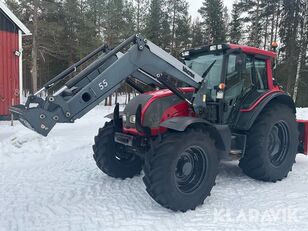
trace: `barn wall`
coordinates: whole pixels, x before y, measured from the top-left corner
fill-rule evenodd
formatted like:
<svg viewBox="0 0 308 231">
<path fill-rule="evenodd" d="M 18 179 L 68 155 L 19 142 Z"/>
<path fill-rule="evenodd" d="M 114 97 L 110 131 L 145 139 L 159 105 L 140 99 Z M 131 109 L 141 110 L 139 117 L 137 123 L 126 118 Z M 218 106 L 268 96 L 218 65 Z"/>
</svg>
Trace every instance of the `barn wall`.
<svg viewBox="0 0 308 231">
<path fill-rule="evenodd" d="M 13 23 L 5 16 L 0 9 L 0 116 L 5 116 L 9 115 L 9 108 L 12 104 L 12 100 L 14 100 L 14 104 L 19 103 L 19 57 L 15 55 L 15 51 L 19 50 L 18 29 L 14 23 Z"/>
</svg>

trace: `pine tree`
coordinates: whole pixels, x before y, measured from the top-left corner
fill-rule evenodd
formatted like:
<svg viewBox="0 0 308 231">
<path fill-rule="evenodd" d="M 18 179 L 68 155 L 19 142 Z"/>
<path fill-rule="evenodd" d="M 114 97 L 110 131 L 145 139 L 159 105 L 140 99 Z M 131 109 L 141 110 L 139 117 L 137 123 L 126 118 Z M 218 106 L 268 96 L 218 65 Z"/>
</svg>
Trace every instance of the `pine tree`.
<svg viewBox="0 0 308 231">
<path fill-rule="evenodd" d="M 135 0 L 137 6 L 136 9 L 136 29 L 138 33 L 143 32 L 145 28 L 145 19 L 147 8 L 148 8 L 149 0 Z"/>
<path fill-rule="evenodd" d="M 226 39 L 228 36 L 229 26 L 230 22 L 230 18 L 228 8 L 225 6 L 223 9 L 223 16 L 224 26 L 224 30 L 226 34 Z"/>
<path fill-rule="evenodd" d="M 291 94 L 293 94 L 293 89 L 295 81 L 296 65 L 293 65 L 297 62 L 299 46 L 297 38 L 298 38 L 298 31 L 300 20 L 300 5 L 301 1 L 299 0 L 290 1 L 286 0 L 283 0 L 282 13 L 282 19 L 280 29 L 280 36 L 285 46 L 284 50 L 285 52 L 287 72 L 287 91 Z"/>
<path fill-rule="evenodd" d="M 82 18 L 81 19 L 79 1 L 77 0 L 66 0 L 63 5 L 64 21 L 64 31 L 66 35 L 64 42 L 66 47 L 65 51 L 70 51 L 66 54 L 68 54 L 67 61 L 68 59 L 68 65 L 71 65 L 77 61 L 79 57 L 79 54 L 78 49 L 80 49 L 78 42 L 78 33 Z"/>
<path fill-rule="evenodd" d="M 191 24 L 191 17 L 189 16 L 184 16 L 184 17 L 179 20 L 178 19 L 177 26 L 175 32 L 175 45 L 173 49 L 173 53 L 171 53 L 177 57 L 179 56 L 179 55 L 183 50 L 188 48 L 190 44 L 191 30 L 190 26 Z"/>
<path fill-rule="evenodd" d="M 230 25 L 230 32 L 229 34 L 230 38 L 230 42 L 233 43 L 238 44 L 242 36 L 242 24 L 240 16 L 240 9 L 238 4 L 234 2 L 231 15 L 232 17 Z"/>
<path fill-rule="evenodd" d="M 204 21 L 205 28 L 208 39 L 210 43 L 222 43 L 226 41 L 226 37 L 225 24 L 223 18 L 223 4 L 221 0 L 204 0 L 203 5 L 199 10 L 200 15 L 201 14 Z"/>
<path fill-rule="evenodd" d="M 34 0 L 33 3 L 33 24 L 32 43 L 32 66 L 31 70 L 32 78 L 32 88 L 33 92 L 36 92 L 38 89 L 38 63 L 37 65 L 38 57 L 38 18 L 40 1 L 38 0 Z"/>
<path fill-rule="evenodd" d="M 261 0 L 251 0 L 247 2 L 250 4 L 250 9 L 248 12 L 249 16 L 251 20 L 251 23 L 249 27 L 249 32 L 248 45 L 256 47 L 260 47 L 260 46 L 262 42 L 262 26 L 261 22 L 262 16 L 262 7 Z"/>
<path fill-rule="evenodd" d="M 32 36 L 24 37 L 24 55 L 23 55 L 25 67 L 24 72 L 25 78 L 25 87 L 32 92 L 41 86 L 44 82 L 48 81 L 51 76 L 63 69 L 63 59 L 64 61 L 67 53 L 64 49 L 63 41 L 65 41 L 64 37 L 60 37 L 63 35 L 63 16 L 60 12 L 62 8 L 62 4 L 56 1 L 51 0 L 49 1 L 32 1 L 22 0 L 18 1 L 10 0 L 7 3 L 9 7 L 25 24 L 32 32 Z"/>
<path fill-rule="evenodd" d="M 87 5 L 87 11 L 86 16 L 91 25 L 93 25 L 94 28 L 95 26 L 97 36 L 100 38 L 101 36 L 102 29 L 104 25 L 104 17 L 106 13 L 107 3 L 107 1 L 95 0 L 88 0 L 86 1 Z"/>
<path fill-rule="evenodd" d="M 104 28 L 104 38 L 107 43 L 112 47 L 113 47 L 120 43 L 121 39 L 121 30 L 124 23 L 123 16 L 124 5 L 123 0 L 108 0 L 107 2 L 106 9 L 103 22 Z"/>
<path fill-rule="evenodd" d="M 125 0 L 124 4 L 123 15 L 124 22 L 125 22 L 123 30 L 122 40 L 124 40 L 132 35 L 136 33 L 136 29 L 138 33 L 139 32 L 136 28 L 136 14 L 133 2 L 126 0 Z M 139 29 L 140 31 L 140 28 Z"/>
<path fill-rule="evenodd" d="M 203 34 L 202 25 L 199 19 L 200 18 L 195 18 L 197 19 L 193 22 L 192 27 L 191 37 L 192 47 L 198 47 L 204 45 L 204 41 Z"/>
<path fill-rule="evenodd" d="M 187 36 L 189 32 L 187 32 L 187 26 L 188 8 L 188 4 L 186 0 L 167 0 L 168 10 L 170 16 L 171 30 L 171 53 L 173 54 L 177 53 L 176 50 L 177 50 L 176 45 L 180 43 L 177 37 L 181 36 L 180 32 L 181 33 L 183 34 L 182 38 L 183 37 Z"/>
<path fill-rule="evenodd" d="M 162 45 L 161 37 L 162 39 L 162 24 L 161 26 L 162 19 L 166 19 L 163 16 L 162 5 L 162 0 L 151 0 L 151 1 L 148 14 L 146 20 L 146 24 L 145 33 L 147 38 L 158 45 Z"/>
<path fill-rule="evenodd" d="M 188 4 L 186 0 L 166 0 L 168 19 L 169 17 L 170 25 L 169 25 L 171 32 L 171 41 L 170 50 L 171 54 L 178 55 L 181 49 L 183 49 L 183 44 L 187 44 L 189 43 L 190 31 L 190 18 L 188 15 Z"/>
<path fill-rule="evenodd" d="M 171 46 L 172 36 L 170 24 L 170 18 L 167 11 L 162 13 L 161 30 L 161 44 L 160 46 L 165 50 L 169 52 L 171 51 Z"/>
<path fill-rule="evenodd" d="M 271 21 L 270 30 L 270 36 L 269 45 L 270 47 L 272 43 L 277 40 L 278 30 L 279 23 L 280 19 L 280 5 L 281 0 L 268 0 L 268 3 L 266 7 L 267 9 L 265 10 L 269 13 L 269 17 Z"/>
</svg>

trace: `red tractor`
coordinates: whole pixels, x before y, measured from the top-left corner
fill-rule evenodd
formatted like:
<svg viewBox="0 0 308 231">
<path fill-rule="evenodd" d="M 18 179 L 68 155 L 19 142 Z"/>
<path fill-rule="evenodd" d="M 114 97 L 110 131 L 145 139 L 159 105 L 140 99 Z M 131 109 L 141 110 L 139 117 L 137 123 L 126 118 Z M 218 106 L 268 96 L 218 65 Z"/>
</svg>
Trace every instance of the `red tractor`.
<svg viewBox="0 0 308 231">
<path fill-rule="evenodd" d="M 148 193 L 156 202 L 169 209 L 183 211 L 194 209 L 203 202 L 214 187 L 220 159 L 239 160 L 239 165 L 243 172 L 254 179 L 272 182 L 279 181 L 286 177 L 291 170 L 297 153 L 307 153 L 308 141 L 308 121 L 296 121 L 296 107 L 290 96 L 273 80 L 272 68 L 276 53 L 251 47 L 228 44 L 212 45 L 185 51 L 179 61 L 140 35 L 136 35 L 127 40 L 113 50 L 107 50 L 105 46 L 98 49 L 47 83 L 40 92 L 51 88 L 82 64 L 102 51 L 107 52 L 70 80 L 59 90 L 43 99 L 36 94 L 28 98 L 26 105 L 16 105 L 10 109 L 24 125 L 46 136 L 56 123 L 68 123 L 80 118 L 116 90 L 123 81 L 140 92 L 120 113 L 118 104 L 113 114 L 108 116 L 113 119 L 100 129 L 93 146 L 95 160 L 98 167 L 109 176 L 122 179 L 134 177 L 144 171 L 144 181 Z"/>
</svg>

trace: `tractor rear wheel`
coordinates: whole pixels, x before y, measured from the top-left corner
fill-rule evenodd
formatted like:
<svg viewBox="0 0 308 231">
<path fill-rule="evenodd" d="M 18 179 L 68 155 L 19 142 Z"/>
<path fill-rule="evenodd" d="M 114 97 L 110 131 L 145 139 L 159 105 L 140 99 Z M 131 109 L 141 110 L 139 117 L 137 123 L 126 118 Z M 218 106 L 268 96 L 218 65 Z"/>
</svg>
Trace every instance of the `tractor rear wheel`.
<svg viewBox="0 0 308 231">
<path fill-rule="evenodd" d="M 244 173 L 253 178 L 258 180 L 274 182 L 281 180 L 286 177 L 291 170 L 294 163 L 297 152 L 298 142 L 298 131 L 295 114 L 293 112 L 291 108 L 283 104 L 275 103 L 267 106 L 255 122 L 248 134 L 246 152 L 239 165 L 242 169 Z"/>
<path fill-rule="evenodd" d="M 190 129 L 184 132 L 169 132 L 164 135 L 161 142 L 155 148 L 154 153 L 147 153 L 145 160 L 144 169 L 145 175 L 143 179 L 146 186 L 146 190 L 153 199 L 161 205 L 172 210 L 184 212 L 188 210 L 194 209 L 199 205 L 203 203 L 206 197 L 210 195 L 210 192 L 213 188 L 218 170 L 218 158 L 215 151 L 216 151 L 214 140 L 203 129 Z"/>
<path fill-rule="evenodd" d="M 114 132 L 113 121 L 106 123 L 104 127 L 100 129 L 98 134 L 95 138 L 95 143 L 93 146 L 94 155 L 93 156 L 99 169 L 103 171 L 106 174 L 112 177 L 121 179 L 130 178 L 140 174 L 142 167 L 143 162 L 142 162 L 141 158 L 133 154 L 127 153 L 123 150 L 123 145 L 115 143 L 114 138 Z"/>
</svg>

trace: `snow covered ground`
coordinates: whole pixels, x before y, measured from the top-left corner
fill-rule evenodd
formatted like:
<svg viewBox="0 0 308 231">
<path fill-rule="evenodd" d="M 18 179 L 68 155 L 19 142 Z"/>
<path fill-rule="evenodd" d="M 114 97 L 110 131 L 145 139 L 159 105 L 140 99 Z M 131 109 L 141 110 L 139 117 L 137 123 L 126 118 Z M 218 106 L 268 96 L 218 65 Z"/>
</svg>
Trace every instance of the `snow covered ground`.
<svg viewBox="0 0 308 231">
<path fill-rule="evenodd" d="M 221 163 L 220 172 L 217 179 L 217 184 L 213 189 L 211 197 L 207 198 L 203 206 L 186 213 L 175 213 L 163 208 L 156 203 L 147 195 L 141 177 L 123 181 L 110 178 L 100 172 L 92 159 L 92 150 L 93 138 L 105 121 L 104 115 L 113 111 L 111 107 L 99 106 L 82 119 L 73 124 L 67 124 L 57 125 L 47 138 L 42 137 L 24 127 L 16 122 L 14 127 L 9 126 L 9 122 L 0 122 L 0 231 L 23 230 L 32 231 L 61 230 L 121 230 L 125 231 L 136 230 L 199 230 L 308 230 L 308 157 L 299 154 L 296 163 L 288 178 L 276 184 L 256 181 L 245 176 L 237 166 L 237 162 Z M 299 109 L 298 118 L 308 119 L 308 109 Z"/>
</svg>

